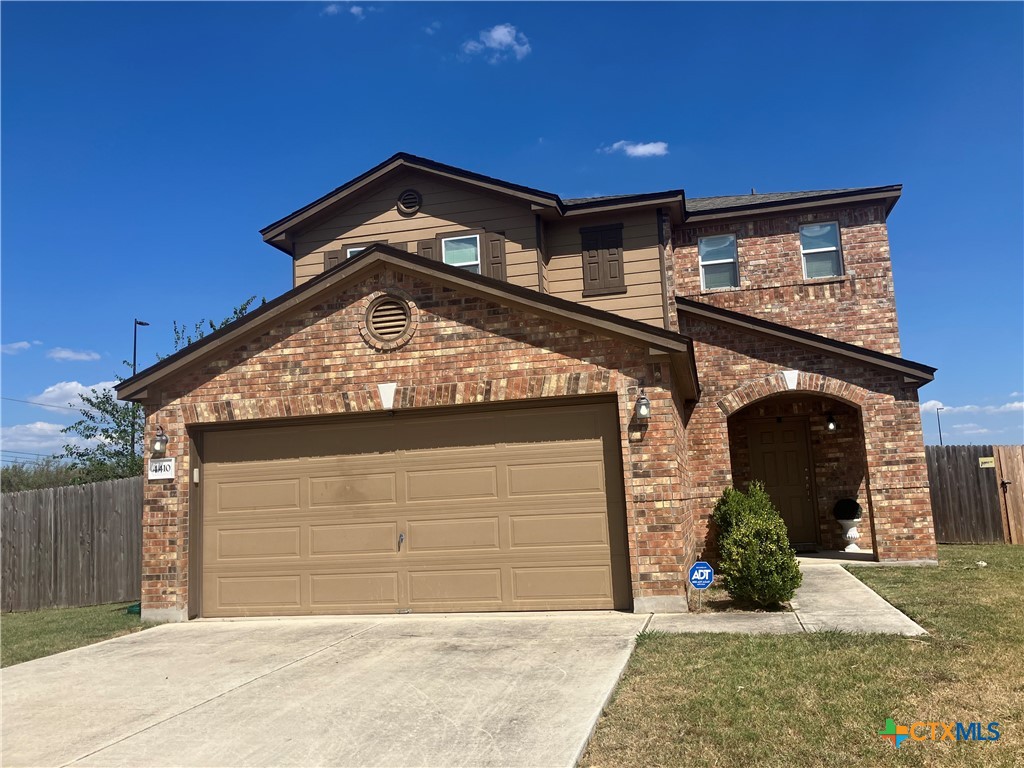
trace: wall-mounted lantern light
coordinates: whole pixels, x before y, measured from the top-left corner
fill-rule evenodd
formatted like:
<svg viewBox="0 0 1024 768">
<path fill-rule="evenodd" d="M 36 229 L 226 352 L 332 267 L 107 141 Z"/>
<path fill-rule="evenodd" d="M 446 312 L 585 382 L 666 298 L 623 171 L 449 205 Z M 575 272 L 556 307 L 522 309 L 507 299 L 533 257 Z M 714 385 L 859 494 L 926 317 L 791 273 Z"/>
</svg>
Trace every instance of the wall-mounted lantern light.
<svg viewBox="0 0 1024 768">
<path fill-rule="evenodd" d="M 651 415 L 651 404 L 643 389 L 641 389 L 635 405 L 635 412 L 637 420 L 645 421 L 649 419 Z"/>
<path fill-rule="evenodd" d="M 829 433 L 834 433 L 838 430 L 838 425 L 836 420 L 832 413 L 828 413 L 826 419 L 826 428 Z"/>
<path fill-rule="evenodd" d="M 162 427 L 158 425 L 156 429 L 156 433 L 151 442 L 151 448 L 153 453 L 157 455 L 162 455 L 166 452 L 169 442 L 169 438 L 164 431 Z"/>
</svg>

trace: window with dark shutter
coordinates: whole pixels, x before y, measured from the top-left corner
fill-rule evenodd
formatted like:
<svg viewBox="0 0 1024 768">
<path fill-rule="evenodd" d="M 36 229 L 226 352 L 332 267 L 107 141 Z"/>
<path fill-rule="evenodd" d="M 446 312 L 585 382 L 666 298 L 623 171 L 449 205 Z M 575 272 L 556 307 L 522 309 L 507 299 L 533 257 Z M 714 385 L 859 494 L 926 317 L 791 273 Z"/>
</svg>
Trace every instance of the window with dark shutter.
<svg viewBox="0 0 1024 768">
<path fill-rule="evenodd" d="M 581 228 L 583 279 L 583 297 L 626 292 L 623 264 L 623 224 L 615 224 Z"/>
</svg>

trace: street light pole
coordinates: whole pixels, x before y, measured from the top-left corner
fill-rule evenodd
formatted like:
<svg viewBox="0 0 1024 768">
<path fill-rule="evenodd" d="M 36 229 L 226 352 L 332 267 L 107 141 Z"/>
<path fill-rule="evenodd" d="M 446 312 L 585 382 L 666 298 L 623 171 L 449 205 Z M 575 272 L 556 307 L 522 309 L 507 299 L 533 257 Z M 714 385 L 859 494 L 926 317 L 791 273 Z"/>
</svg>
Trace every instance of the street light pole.
<svg viewBox="0 0 1024 768">
<path fill-rule="evenodd" d="M 139 326 L 149 326 L 149 323 L 138 319 L 134 319 L 133 338 L 133 354 L 132 363 L 133 377 L 137 372 L 137 330 Z"/>
<path fill-rule="evenodd" d="M 944 410 L 944 407 L 936 407 L 936 413 L 940 445 L 941 446 L 943 445 L 943 441 L 941 429 L 941 424 L 940 411 Z"/>
<path fill-rule="evenodd" d="M 132 364 L 133 378 L 137 372 L 137 330 L 139 326 L 148 327 L 149 323 L 135 318 L 133 329 L 133 353 Z M 136 449 L 136 419 L 133 413 L 131 432 L 131 452 L 134 458 Z"/>
</svg>

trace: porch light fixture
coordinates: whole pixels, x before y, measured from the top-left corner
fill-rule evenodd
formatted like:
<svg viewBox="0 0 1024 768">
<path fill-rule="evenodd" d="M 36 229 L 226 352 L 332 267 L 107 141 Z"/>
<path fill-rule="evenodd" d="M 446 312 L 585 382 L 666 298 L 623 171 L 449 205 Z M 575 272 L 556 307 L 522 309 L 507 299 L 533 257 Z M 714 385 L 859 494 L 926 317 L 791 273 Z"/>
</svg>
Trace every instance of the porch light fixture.
<svg viewBox="0 0 1024 768">
<path fill-rule="evenodd" d="M 164 431 L 162 427 L 158 425 L 156 429 L 156 433 L 151 442 L 151 448 L 153 453 L 159 455 L 163 455 L 166 451 L 169 442 L 169 438 Z"/>
<path fill-rule="evenodd" d="M 645 421 L 649 419 L 651 415 L 651 404 L 643 389 L 641 389 L 635 405 L 635 412 L 637 420 Z"/>
<path fill-rule="evenodd" d="M 836 419 L 830 412 L 826 418 L 826 428 L 829 433 L 834 433 L 838 430 L 838 425 Z"/>
</svg>

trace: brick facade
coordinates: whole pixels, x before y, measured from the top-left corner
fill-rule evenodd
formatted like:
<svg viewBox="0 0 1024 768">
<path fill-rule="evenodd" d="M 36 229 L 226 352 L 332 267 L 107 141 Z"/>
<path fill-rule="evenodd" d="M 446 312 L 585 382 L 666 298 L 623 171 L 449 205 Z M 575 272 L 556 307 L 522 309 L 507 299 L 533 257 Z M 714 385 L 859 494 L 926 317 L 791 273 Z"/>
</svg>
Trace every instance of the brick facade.
<svg viewBox="0 0 1024 768">
<path fill-rule="evenodd" d="M 178 457 L 175 481 L 149 482 L 145 487 L 142 611 L 154 618 L 184 618 L 188 607 L 190 455 L 189 430 L 205 425 L 381 410 L 376 383 L 398 381 L 395 408 L 414 408 L 590 396 L 612 396 L 618 401 L 631 575 L 637 607 L 679 599 L 693 551 L 692 531 L 678 515 L 683 493 L 684 434 L 667 362 L 650 358 L 648 346 L 632 345 L 462 293 L 419 278 L 388 270 L 339 290 L 326 300 L 300 310 L 260 335 L 166 383 L 158 402 L 147 406 L 147 444 L 159 424 L 170 437 L 168 455 Z M 369 301 L 383 290 L 406 297 L 413 303 L 415 328 L 404 347 L 384 351 L 366 343 L 359 331 Z M 633 408 L 641 382 L 653 406 L 653 416 L 645 425 L 635 422 Z"/>
<path fill-rule="evenodd" d="M 682 315 L 682 332 L 693 338 L 703 396 L 693 408 L 688 421 L 689 467 L 692 477 L 689 500 L 698 548 L 713 555 L 714 537 L 710 527 L 710 512 L 724 489 L 749 479 L 747 467 L 739 463 L 739 472 L 733 471 L 733 461 L 742 462 L 744 455 L 740 448 L 742 417 L 762 413 L 772 416 L 780 411 L 812 416 L 812 450 L 816 462 L 819 517 L 823 532 L 822 544 L 835 539 L 826 515 L 839 494 L 858 493 L 858 499 L 867 510 L 877 558 L 884 561 L 935 560 L 936 551 L 916 385 L 904 383 L 900 375 L 703 320 Z M 822 433 L 820 398 L 837 403 L 833 413 L 844 418 L 857 414 L 856 432 L 843 430 L 837 442 Z M 790 388 L 783 371 L 798 371 L 795 387 Z M 803 400 L 778 399 L 796 393 L 807 394 Z M 843 453 L 852 448 L 852 457 Z"/>
<path fill-rule="evenodd" d="M 678 228 L 674 234 L 675 289 L 679 295 L 894 355 L 900 355 L 900 348 L 890 254 L 884 210 L 879 204 L 771 217 L 755 217 Z M 841 245 L 845 274 L 840 277 L 806 280 L 803 275 L 799 228 L 804 223 L 838 221 L 841 232 Z M 736 234 L 740 288 L 702 291 L 698 261 L 698 239 L 706 235 Z"/>
</svg>

